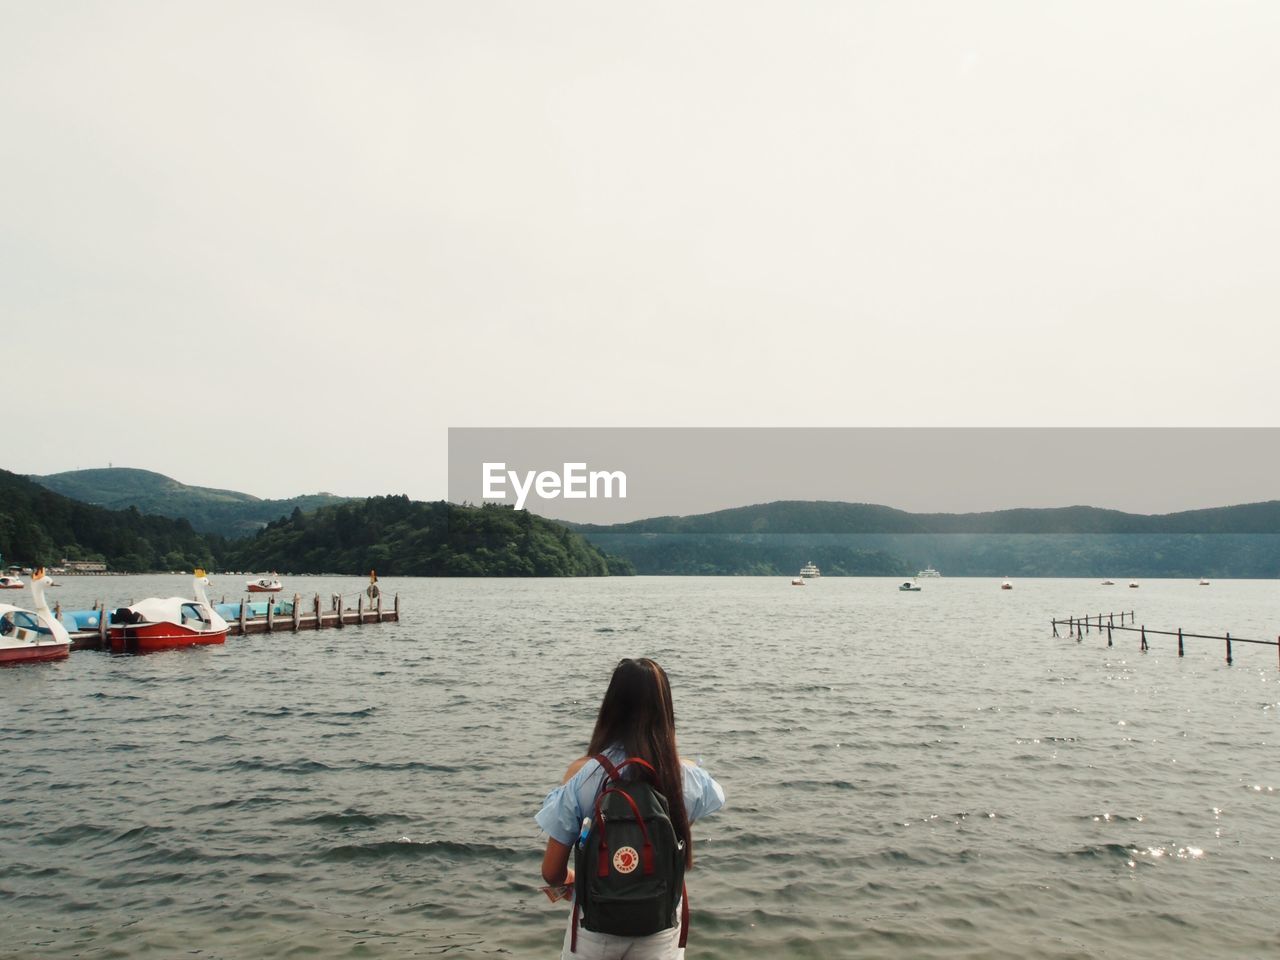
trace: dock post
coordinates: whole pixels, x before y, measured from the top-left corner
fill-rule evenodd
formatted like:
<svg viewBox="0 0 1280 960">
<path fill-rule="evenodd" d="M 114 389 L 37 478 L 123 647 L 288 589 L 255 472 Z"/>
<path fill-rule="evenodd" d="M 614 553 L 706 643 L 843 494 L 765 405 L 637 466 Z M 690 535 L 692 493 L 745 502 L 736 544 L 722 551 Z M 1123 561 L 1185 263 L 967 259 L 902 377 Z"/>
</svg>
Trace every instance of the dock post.
<svg viewBox="0 0 1280 960">
<path fill-rule="evenodd" d="M 1231 641 L 1230 635 L 1228 631 L 1225 638 L 1226 642 L 1226 663 L 1229 665 L 1233 664 Z"/>
<path fill-rule="evenodd" d="M 1107 625 L 1107 643 L 1108 647 L 1113 647 L 1112 633 L 1112 629 L 1111 625 Z"/>
<path fill-rule="evenodd" d="M 382 597 L 380 591 L 375 601 L 376 622 L 382 623 Z"/>
<path fill-rule="evenodd" d="M 394 596 L 394 608 L 395 620 L 398 624 L 400 617 L 400 601 L 398 591 Z"/>
<path fill-rule="evenodd" d="M 293 601 L 292 616 L 292 628 L 295 633 L 300 629 L 300 619 L 301 615 L 300 610 L 300 595 L 295 593 Z"/>
<path fill-rule="evenodd" d="M 1184 656 L 1184 646 L 1182 628 L 1178 627 L 1178 655 L 1180 658 Z"/>
<path fill-rule="evenodd" d="M 341 628 L 344 626 L 343 599 L 341 595 L 335 595 L 337 615 L 337 627 Z"/>
<path fill-rule="evenodd" d="M 363 605 L 364 595 L 362 593 L 358 595 L 357 610 L 357 624 L 363 625 L 364 621 Z"/>
<path fill-rule="evenodd" d="M 275 628 L 274 611 L 274 600 L 269 599 L 267 605 L 267 632 L 269 633 L 274 632 Z"/>
<path fill-rule="evenodd" d="M 317 631 L 323 627 L 322 614 L 322 608 L 320 595 L 317 592 L 314 597 L 314 607 L 316 622 L 316 627 Z"/>
<path fill-rule="evenodd" d="M 1059 636 L 1057 629 L 1057 619 L 1051 619 L 1051 623 L 1052 633 L 1053 637 L 1058 638 Z M 397 596 L 397 606 L 398 604 L 398 594 Z"/>
<path fill-rule="evenodd" d="M 105 602 L 99 600 L 98 607 L 99 616 L 98 619 L 98 631 L 99 635 L 100 649 L 107 649 L 108 628 L 110 616 L 105 606 Z"/>
<path fill-rule="evenodd" d="M 1144 653 L 1148 651 L 1148 645 L 1145 633 L 1145 624 L 1141 626 L 1140 643 L 1140 651 Z"/>
<path fill-rule="evenodd" d="M 1077 638 L 1078 642 L 1083 640 L 1083 633 L 1080 621 L 1077 621 L 1076 624 Z"/>
<path fill-rule="evenodd" d="M 239 612 L 239 631 L 241 636 L 246 635 L 246 612 L 247 604 L 244 597 L 242 595 Z"/>
</svg>

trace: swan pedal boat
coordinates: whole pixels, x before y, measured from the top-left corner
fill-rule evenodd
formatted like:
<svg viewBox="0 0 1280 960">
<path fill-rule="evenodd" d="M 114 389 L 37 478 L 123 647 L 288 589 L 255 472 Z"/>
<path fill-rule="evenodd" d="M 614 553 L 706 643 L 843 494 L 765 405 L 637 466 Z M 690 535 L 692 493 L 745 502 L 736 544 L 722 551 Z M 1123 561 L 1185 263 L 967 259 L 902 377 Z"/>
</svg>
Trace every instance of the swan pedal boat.
<svg viewBox="0 0 1280 960">
<path fill-rule="evenodd" d="M 193 579 L 195 600 L 180 597 L 148 598 L 112 612 L 108 632 L 112 653 L 145 653 L 193 646 L 225 643 L 228 623 L 210 603 L 204 589 L 209 583 L 204 571 L 197 570 Z"/>
<path fill-rule="evenodd" d="M 52 615 L 43 596 L 43 589 L 46 584 L 43 569 L 38 569 L 33 574 L 31 584 L 36 610 L 30 611 L 8 604 L 0 604 L 0 665 L 57 660 L 68 658 L 70 650 L 70 636 L 65 627 Z"/>
</svg>

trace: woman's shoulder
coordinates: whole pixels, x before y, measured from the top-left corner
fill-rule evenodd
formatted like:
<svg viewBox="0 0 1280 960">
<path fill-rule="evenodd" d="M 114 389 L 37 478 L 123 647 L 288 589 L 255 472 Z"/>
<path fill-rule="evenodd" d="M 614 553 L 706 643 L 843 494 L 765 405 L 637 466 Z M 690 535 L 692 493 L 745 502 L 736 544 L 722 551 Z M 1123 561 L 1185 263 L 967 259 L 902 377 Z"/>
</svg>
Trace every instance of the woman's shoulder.
<svg viewBox="0 0 1280 960">
<path fill-rule="evenodd" d="M 584 756 L 574 760 L 570 765 L 565 772 L 562 783 L 567 783 L 585 767 L 588 763 L 592 762 L 594 758 L 590 756 Z"/>
</svg>

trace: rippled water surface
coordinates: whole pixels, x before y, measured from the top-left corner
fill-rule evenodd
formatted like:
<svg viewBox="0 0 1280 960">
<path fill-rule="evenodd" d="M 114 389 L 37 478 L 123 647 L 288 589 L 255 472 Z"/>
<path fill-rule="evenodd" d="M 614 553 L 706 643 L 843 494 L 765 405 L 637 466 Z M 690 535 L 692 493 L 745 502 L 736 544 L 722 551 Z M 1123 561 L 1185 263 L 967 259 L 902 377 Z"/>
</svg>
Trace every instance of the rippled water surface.
<svg viewBox="0 0 1280 960">
<path fill-rule="evenodd" d="M 229 640 L 225 646 L 131 658 L 79 651 L 64 663 L 0 670 L 0 955 L 10 958 L 556 956 L 565 914 L 536 891 L 542 844 L 532 814 L 584 744 L 611 668 L 621 655 L 651 655 L 666 665 L 674 686 L 682 752 L 700 760 L 726 787 L 727 808 L 695 827 L 697 867 L 690 877 L 691 957 L 1262 957 L 1279 951 L 1280 762 L 1276 747 L 1280 705 L 1276 648 L 1238 645 L 1230 668 L 1218 643 L 1189 640 L 1184 660 L 1166 637 L 1140 655 L 1136 635 L 1052 639 L 1051 616 L 1134 608 L 1147 625 L 1273 639 L 1280 630 L 1280 583 L 1147 581 L 1137 591 L 1082 581 L 1020 581 L 1012 592 L 989 580 L 923 580 L 923 593 L 898 593 L 894 581 L 831 578 L 794 589 L 785 579 L 628 579 L 551 581 L 385 580 L 404 600 L 403 623 Z M 53 596 L 69 608 L 185 591 L 180 578 L 70 578 Z M 285 591 L 356 594 L 357 580 L 292 579 Z M 238 580 L 221 579 L 212 593 L 233 592 Z"/>
</svg>

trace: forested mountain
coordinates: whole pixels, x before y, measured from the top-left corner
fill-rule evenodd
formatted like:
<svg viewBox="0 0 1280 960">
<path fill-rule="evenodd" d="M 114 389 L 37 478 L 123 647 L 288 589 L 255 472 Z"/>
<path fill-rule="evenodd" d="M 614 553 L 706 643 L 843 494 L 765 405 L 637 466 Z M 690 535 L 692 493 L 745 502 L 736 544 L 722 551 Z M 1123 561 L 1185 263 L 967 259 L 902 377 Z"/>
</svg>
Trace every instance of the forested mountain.
<svg viewBox="0 0 1280 960">
<path fill-rule="evenodd" d="M 222 548 L 221 538 L 201 535 L 185 520 L 143 515 L 133 508 L 115 511 L 70 499 L 18 475 L 0 469 L 0 551 L 5 561 L 33 565 L 55 565 L 63 558 L 104 561 L 115 571 L 137 571 L 161 569 L 190 569 L 197 566 L 213 566 Z"/>
<path fill-rule="evenodd" d="M 912 513 L 881 505 L 827 501 L 778 501 L 682 517 L 661 517 L 611 525 L 569 524 L 584 533 L 778 534 L 808 533 L 829 534 L 949 534 L 968 533 L 999 534 L 1209 534 L 1213 533 L 1280 534 L 1280 500 L 1154 515 L 1135 514 L 1086 506 L 1017 509 L 961 514 L 937 513 Z"/>
<path fill-rule="evenodd" d="M 108 468 L 80 470 L 29 478 L 53 491 L 80 501 L 114 509 L 134 507 L 141 513 L 186 519 L 195 530 L 230 537 L 250 536 L 273 520 L 289 516 L 296 509 L 308 511 L 324 506 L 342 502 L 346 499 L 325 492 L 282 500 L 261 499 L 242 492 L 187 485 L 159 473 L 131 468 Z"/>
<path fill-rule="evenodd" d="M 232 544 L 225 562 L 239 568 L 358 574 L 375 568 L 380 574 L 419 576 L 600 576 L 633 572 L 628 563 L 612 561 L 578 534 L 553 521 L 500 505 L 461 506 L 443 502 L 415 502 L 404 496 L 386 496 L 325 507 L 308 515 L 296 510 L 291 517 L 271 523 L 254 538 Z"/>
<path fill-rule="evenodd" d="M 1051 509 L 1019 509 L 967 514 L 915 514 L 879 505 L 832 502 L 781 501 L 685 517 L 664 517 L 607 526 L 573 525 L 604 551 L 629 559 L 642 574 L 793 574 L 810 558 L 829 575 L 906 575 L 931 564 L 954 576 L 1065 576 L 1272 577 L 1280 575 L 1280 502 L 1274 501 L 1161 515 L 1142 515 L 1082 506 Z"/>
</svg>

